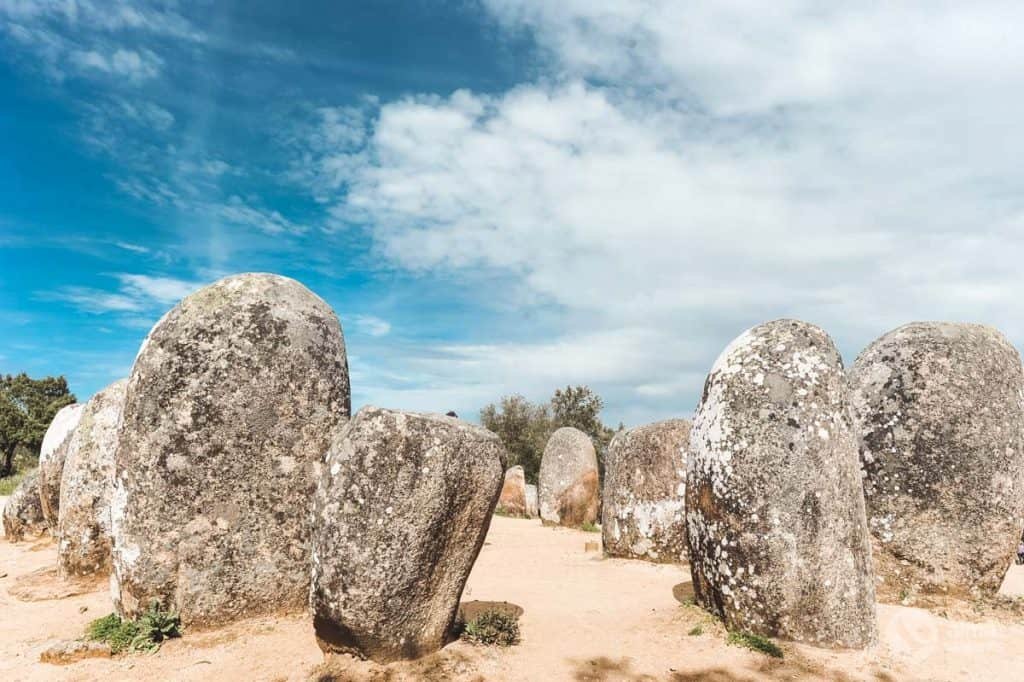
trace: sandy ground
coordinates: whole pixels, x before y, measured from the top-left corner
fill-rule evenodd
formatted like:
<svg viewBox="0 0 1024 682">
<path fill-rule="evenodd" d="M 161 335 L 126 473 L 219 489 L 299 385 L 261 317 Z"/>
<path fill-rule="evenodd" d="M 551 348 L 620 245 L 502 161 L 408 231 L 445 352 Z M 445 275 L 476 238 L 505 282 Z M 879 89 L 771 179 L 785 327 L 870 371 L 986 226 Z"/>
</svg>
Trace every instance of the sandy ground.
<svg viewBox="0 0 1024 682">
<path fill-rule="evenodd" d="M 342 657 L 325 667 L 308 618 L 301 614 L 250 620 L 214 632 L 190 633 L 165 645 L 158 654 L 87 660 L 63 667 L 39 663 L 39 653 L 51 640 L 78 637 L 88 622 L 111 611 L 105 585 L 67 589 L 49 572 L 56 559 L 52 541 L 15 544 L 0 541 L 0 680 L 307 680 L 332 669 L 339 679 L 586 680 L 711 680 L 810 679 L 833 680 L 1021 680 L 1024 669 L 1024 626 L 991 621 L 971 622 L 952 620 L 921 609 L 880 605 L 881 643 L 868 652 L 831 652 L 785 642 L 782 662 L 726 644 L 723 628 L 701 610 L 685 603 L 691 593 L 687 568 L 605 558 L 584 548 L 599 535 L 544 527 L 536 521 L 496 517 L 467 587 L 464 600 L 507 601 L 522 607 L 522 644 L 508 649 L 481 648 L 458 642 L 415 666 L 379 667 Z M 1013 567 L 1003 588 L 1024 593 L 1024 569 Z M 699 624 L 702 634 L 688 635 Z M 80 590 L 85 593 L 51 598 Z"/>
</svg>

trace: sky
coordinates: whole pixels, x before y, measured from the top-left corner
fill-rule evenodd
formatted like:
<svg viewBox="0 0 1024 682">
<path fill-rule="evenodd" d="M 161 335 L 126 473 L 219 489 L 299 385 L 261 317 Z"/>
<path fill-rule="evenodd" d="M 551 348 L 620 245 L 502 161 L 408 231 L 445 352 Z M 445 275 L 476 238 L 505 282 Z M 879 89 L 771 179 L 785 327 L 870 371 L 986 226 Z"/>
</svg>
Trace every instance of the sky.
<svg viewBox="0 0 1024 682">
<path fill-rule="evenodd" d="M 1024 4 L 996 1 L 871 3 L 626 0 L 383 0 L 356 2 L 0 0 L 0 373 L 65 374 L 80 400 L 129 373 L 137 348 L 155 321 L 187 293 L 233 272 L 270 271 L 298 279 L 335 308 L 345 330 L 354 404 L 476 415 L 481 406 L 511 392 L 541 401 L 566 384 L 588 384 L 605 399 L 604 421 L 632 425 L 693 413 L 707 371 L 729 341 L 750 326 L 782 316 L 807 320 L 828 330 L 849 364 L 872 339 L 910 320 L 947 320 L 993 324 L 1020 348 L 1024 342 L 1024 172 L 1024 39 Z"/>
</svg>

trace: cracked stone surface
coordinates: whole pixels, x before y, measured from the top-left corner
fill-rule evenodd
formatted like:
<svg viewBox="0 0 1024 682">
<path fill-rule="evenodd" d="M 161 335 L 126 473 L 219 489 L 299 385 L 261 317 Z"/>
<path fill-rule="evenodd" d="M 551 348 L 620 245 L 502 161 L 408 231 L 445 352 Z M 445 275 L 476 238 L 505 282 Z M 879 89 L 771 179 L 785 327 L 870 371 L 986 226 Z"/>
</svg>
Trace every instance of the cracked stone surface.
<svg viewBox="0 0 1024 682">
<path fill-rule="evenodd" d="M 270 274 L 245 274 L 228 277 L 189 295 L 159 321 L 143 343 L 129 377 L 116 456 L 111 519 L 113 542 L 112 592 L 119 615 L 135 618 L 154 598 L 178 610 L 185 625 L 211 626 L 242 617 L 303 607 L 309 588 L 310 506 L 332 431 L 351 409 L 345 344 L 337 316 L 325 302 L 294 280 Z"/>
<path fill-rule="evenodd" d="M 63 407 L 56 415 L 45 433 L 41 448 L 38 467 L 39 477 L 38 484 L 43 514 L 49 529 L 56 533 L 59 515 L 60 492 L 63 470 L 69 444 L 82 414 L 84 404 L 77 403 Z"/>
<path fill-rule="evenodd" d="M 685 419 L 672 419 L 642 426 L 618 433 L 611 441 L 605 461 L 602 501 L 602 537 L 605 553 L 609 556 L 640 559 L 666 563 L 687 561 L 685 506 L 685 484 L 691 424 Z"/>
<path fill-rule="evenodd" d="M 591 439 L 583 432 L 572 427 L 562 427 L 555 431 L 549 439 L 543 452 L 538 479 L 539 509 L 542 521 L 547 524 L 576 527 L 597 522 L 600 490 L 596 453 Z"/>
<path fill-rule="evenodd" d="M 314 504 L 311 604 L 318 643 L 324 651 L 347 653 L 381 662 L 415 658 L 439 649 L 449 640 L 463 588 L 486 536 L 502 485 L 507 454 L 498 437 L 486 429 L 446 416 L 364 407 L 339 433 L 327 453 Z"/>
<path fill-rule="evenodd" d="M 869 524 L 874 541 L 878 570 L 890 592 L 905 591 L 957 595 L 996 594 L 1015 553 L 1024 521 L 1024 374 L 1018 352 L 999 331 L 983 325 L 930 322 L 908 324 L 880 337 L 861 353 L 850 372 Z"/>
<path fill-rule="evenodd" d="M 754 327 L 735 339 L 721 354 L 709 374 L 693 424 L 686 490 L 687 525 L 692 578 L 697 602 L 723 619 L 729 628 L 794 640 L 822 647 L 862 648 L 877 640 L 872 561 L 847 383 L 840 356 L 828 334 L 815 326 L 795 320 L 777 320 Z"/>
<path fill-rule="evenodd" d="M 95 395 L 86 403 L 68 447 L 62 477 L 58 523 L 58 572 L 61 577 L 82 576 L 109 572 L 111 563 L 111 549 L 110 504 L 113 492 L 114 461 L 117 444 L 117 437 L 127 384 L 126 378 L 107 387 Z"/>
</svg>

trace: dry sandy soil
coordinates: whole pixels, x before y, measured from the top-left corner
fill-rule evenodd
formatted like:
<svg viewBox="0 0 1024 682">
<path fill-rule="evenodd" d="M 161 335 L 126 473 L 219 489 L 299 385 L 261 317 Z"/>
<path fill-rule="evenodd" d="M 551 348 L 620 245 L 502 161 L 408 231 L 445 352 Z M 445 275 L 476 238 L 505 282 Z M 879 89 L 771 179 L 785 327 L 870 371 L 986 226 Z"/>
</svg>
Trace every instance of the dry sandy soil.
<svg viewBox="0 0 1024 682">
<path fill-rule="evenodd" d="M 811 679 L 834 680 L 1010 680 L 1024 677 L 1024 625 L 993 619 L 972 622 L 947 618 L 922 609 L 880 605 L 881 643 L 868 652 L 831 652 L 784 642 L 785 658 L 780 661 L 727 644 L 723 629 L 701 610 L 685 603 L 691 593 L 687 568 L 605 558 L 584 548 L 600 536 L 577 531 L 542 527 L 538 521 L 496 517 L 467 587 L 464 600 L 507 601 L 522 607 L 522 644 L 508 649 L 482 648 L 458 642 L 419 662 L 385 668 L 340 656 L 326 664 L 314 641 L 310 619 L 300 614 L 254 619 L 212 632 L 190 633 L 165 645 L 157 654 L 86 660 L 65 666 L 39 663 L 39 653 L 51 640 L 78 637 L 88 622 L 112 610 L 105 585 L 62 586 L 48 570 L 55 564 L 55 547 L 51 541 L 12 544 L 0 540 L 0 680 L 365 680 L 710 680 Z M 1003 589 L 1024 592 L 1024 571 L 1014 566 Z M 699 624 L 702 634 L 688 635 Z"/>
</svg>

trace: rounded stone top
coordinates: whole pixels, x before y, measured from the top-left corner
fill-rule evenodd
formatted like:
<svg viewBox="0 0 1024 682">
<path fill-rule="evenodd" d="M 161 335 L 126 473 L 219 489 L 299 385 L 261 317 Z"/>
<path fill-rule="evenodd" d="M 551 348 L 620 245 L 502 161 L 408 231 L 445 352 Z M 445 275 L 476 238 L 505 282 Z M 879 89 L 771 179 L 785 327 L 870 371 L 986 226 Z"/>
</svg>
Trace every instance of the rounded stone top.
<svg viewBox="0 0 1024 682">
<path fill-rule="evenodd" d="M 573 427 L 561 427 L 551 435 L 546 445 L 544 454 L 547 455 L 549 451 L 559 457 L 571 454 L 580 458 L 583 465 L 592 461 L 595 469 L 597 465 L 596 452 L 589 436 L 580 430 Z"/>
<path fill-rule="evenodd" d="M 67 438 L 70 433 L 75 429 L 81 417 L 85 404 L 80 402 L 65 406 L 59 410 L 45 433 L 40 452 L 40 461 L 46 461 Z"/>
<path fill-rule="evenodd" d="M 459 434 L 474 440 L 501 442 L 496 434 L 485 428 L 462 420 L 458 418 L 436 413 L 416 412 L 377 407 L 373 405 L 364 405 L 357 413 L 338 433 L 335 438 L 343 439 L 351 432 L 360 430 L 371 431 L 368 425 L 375 422 L 382 435 L 386 433 L 410 434 L 414 433 L 427 434 L 447 433 L 452 434 Z M 503 472 L 506 464 L 504 449 L 502 447 L 502 466 Z M 438 431 L 438 427 L 443 427 L 445 431 Z"/>
<path fill-rule="evenodd" d="M 685 479 L 687 461 L 690 444 L 691 423 L 685 419 L 670 419 L 639 426 L 619 432 L 612 439 L 606 456 L 604 489 L 606 502 L 617 494 L 660 499 L 676 495 L 680 482 Z"/>
<path fill-rule="evenodd" d="M 134 384 L 140 372 L 160 372 L 165 361 L 172 361 L 179 373 L 185 365 L 206 363 L 226 351 L 241 354 L 250 362 L 258 365 L 262 362 L 279 364 L 283 356 L 281 348 L 288 348 L 287 355 L 305 357 L 318 366 L 336 365 L 335 370 L 345 387 L 343 413 L 349 413 L 348 372 L 343 332 L 336 313 L 325 301 L 296 280 L 272 273 L 242 273 L 225 277 L 186 296 L 157 322 L 140 346 L 130 379 Z M 225 355 L 219 362 L 229 362 Z"/>
</svg>

